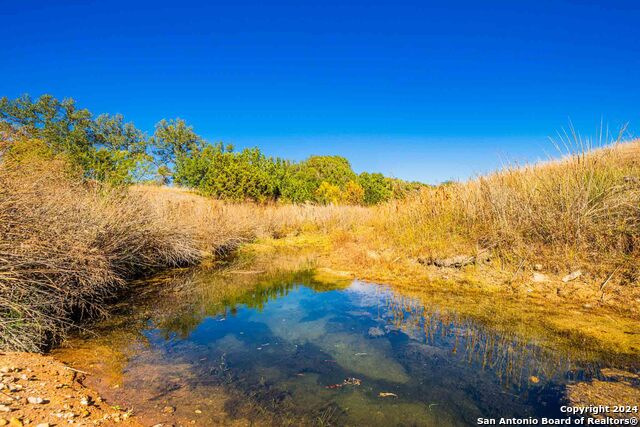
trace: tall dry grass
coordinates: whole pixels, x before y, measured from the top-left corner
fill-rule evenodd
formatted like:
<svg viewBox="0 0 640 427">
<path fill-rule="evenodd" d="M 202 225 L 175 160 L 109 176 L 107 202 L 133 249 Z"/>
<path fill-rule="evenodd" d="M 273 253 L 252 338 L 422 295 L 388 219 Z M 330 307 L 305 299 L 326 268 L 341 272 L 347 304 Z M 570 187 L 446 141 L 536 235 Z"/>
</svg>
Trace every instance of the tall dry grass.
<svg viewBox="0 0 640 427">
<path fill-rule="evenodd" d="M 309 232 L 329 233 L 336 231 L 350 231 L 357 224 L 367 220 L 371 213 L 370 209 L 358 206 L 331 206 L 276 204 L 236 203 L 221 201 L 201 196 L 187 189 L 157 186 L 139 185 L 130 189 L 131 193 L 150 205 L 157 216 L 174 228 L 188 231 L 197 241 L 200 248 L 209 253 L 220 254 L 235 250 L 241 244 L 260 238 L 279 238 Z"/>
<path fill-rule="evenodd" d="M 84 183 L 75 177 L 63 159 L 31 159 L 27 161 L 12 161 L 6 151 L 0 162 L 0 348 L 30 351 L 37 351 L 60 339 L 75 322 L 103 313 L 106 303 L 125 287 L 126 279 L 161 268 L 195 261 L 199 255 L 192 237 L 158 218 L 144 203 L 124 192 Z"/>
<path fill-rule="evenodd" d="M 556 270 L 585 266 L 596 272 L 611 272 L 617 269 L 635 275 L 640 254 L 640 142 L 622 143 L 618 141 L 603 148 L 595 148 L 589 141 L 579 140 L 576 144 L 566 146 L 569 152 L 562 159 L 523 167 L 508 167 L 496 173 L 465 182 L 425 190 L 409 200 L 393 202 L 377 208 L 374 215 L 376 226 L 395 248 L 403 248 L 408 254 L 440 257 L 491 248 L 505 258 L 521 262 L 540 262 Z"/>
</svg>

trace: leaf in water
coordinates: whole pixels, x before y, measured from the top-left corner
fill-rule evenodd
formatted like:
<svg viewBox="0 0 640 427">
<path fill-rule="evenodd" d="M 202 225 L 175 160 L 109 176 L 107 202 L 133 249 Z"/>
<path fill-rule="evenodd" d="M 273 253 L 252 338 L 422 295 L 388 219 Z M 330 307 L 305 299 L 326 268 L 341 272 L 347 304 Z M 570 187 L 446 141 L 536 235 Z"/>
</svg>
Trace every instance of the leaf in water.
<svg viewBox="0 0 640 427">
<path fill-rule="evenodd" d="M 395 393 L 389 392 L 380 392 L 379 395 L 379 397 L 384 397 L 382 398 L 391 397 L 398 397 Z"/>
</svg>

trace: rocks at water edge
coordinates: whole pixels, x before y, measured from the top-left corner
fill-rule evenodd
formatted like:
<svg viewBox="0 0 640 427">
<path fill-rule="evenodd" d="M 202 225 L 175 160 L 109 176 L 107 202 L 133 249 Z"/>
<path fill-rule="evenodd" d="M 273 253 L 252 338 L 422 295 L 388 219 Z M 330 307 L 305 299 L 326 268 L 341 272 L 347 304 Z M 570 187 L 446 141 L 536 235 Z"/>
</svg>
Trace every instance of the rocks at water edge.
<svg viewBox="0 0 640 427">
<path fill-rule="evenodd" d="M 457 255 L 452 257 L 446 258 L 420 257 L 416 260 L 423 265 L 433 265 L 437 267 L 452 268 L 461 268 L 467 265 L 487 263 L 491 261 L 491 253 L 487 250 L 480 251 L 475 255 L 472 256 L 468 255 Z"/>
</svg>

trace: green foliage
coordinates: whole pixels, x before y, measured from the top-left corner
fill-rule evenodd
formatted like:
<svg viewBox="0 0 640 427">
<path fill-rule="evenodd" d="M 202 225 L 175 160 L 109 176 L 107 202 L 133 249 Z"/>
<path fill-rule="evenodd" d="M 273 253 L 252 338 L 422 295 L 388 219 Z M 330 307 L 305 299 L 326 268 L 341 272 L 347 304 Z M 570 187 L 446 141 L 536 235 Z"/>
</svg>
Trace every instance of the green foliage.
<svg viewBox="0 0 640 427">
<path fill-rule="evenodd" d="M 358 178 L 358 182 L 364 190 L 364 195 L 363 200 L 365 204 L 372 205 L 389 200 L 392 196 L 391 181 L 380 173 L 374 173 L 362 172 Z"/>
<path fill-rule="evenodd" d="M 8 128 L 38 142 L 12 148 L 21 151 L 20 158 L 25 159 L 35 156 L 46 159 L 62 157 L 86 178 L 120 185 L 135 182 L 175 183 L 193 188 L 213 197 L 232 200 L 274 201 L 279 200 L 296 203 L 339 203 L 372 205 L 394 198 L 403 197 L 407 192 L 415 190 L 417 184 L 389 178 L 377 173 L 363 173 L 357 176 L 346 158 L 338 156 L 314 156 L 297 163 L 266 156 L 257 147 L 236 151 L 229 145 L 207 143 L 182 119 L 160 120 L 150 138 L 119 114 L 94 116 L 88 110 L 78 108 L 73 99 L 58 100 L 49 95 L 44 95 L 34 101 L 26 95 L 14 100 L 0 98 L 0 130 Z"/>
<path fill-rule="evenodd" d="M 110 182 L 116 184 L 132 182 L 137 179 L 151 159 L 147 154 L 147 138 L 130 123 L 125 123 L 121 115 L 112 116 L 102 115 L 94 120 L 89 110 L 77 108 L 74 99 L 57 100 L 50 95 L 43 95 L 35 101 L 26 95 L 11 101 L 5 97 L 0 100 L 0 120 L 14 128 L 18 128 L 28 136 L 44 141 L 53 155 L 64 154 L 75 165 L 81 168 L 87 178 Z"/>
<path fill-rule="evenodd" d="M 174 164 L 181 158 L 188 157 L 201 151 L 204 145 L 203 139 L 195 133 L 192 127 L 187 125 L 185 121 L 179 118 L 170 120 L 162 120 L 156 124 L 154 135 L 151 139 L 151 143 L 154 153 L 163 166 L 167 168 Z"/>
<path fill-rule="evenodd" d="M 342 191 L 346 188 L 347 183 L 357 179 L 356 175 L 353 171 L 350 164 L 347 159 L 339 156 L 312 156 L 304 161 L 292 166 L 288 172 L 282 186 L 282 195 L 284 199 L 293 202 L 317 202 L 326 203 L 318 198 L 318 194 L 322 194 L 327 188 L 318 193 L 320 186 L 324 183 L 330 184 Z"/>
<path fill-rule="evenodd" d="M 141 179 L 148 174 L 152 166 L 152 158 L 147 152 L 148 141 L 145 135 L 131 123 L 125 123 L 123 116 L 118 114 L 113 116 L 104 114 L 97 117 L 94 126 L 95 137 L 92 160 L 89 164 L 88 170 L 93 171 L 93 178 L 106 182 L 117 183 L 129 183 Z"/>
<path fill-rule="evenodd" d="M 287 165 L 284 161 L 267 157 L 257 148 L 245 149 L 240 152 L 234 152 L 231 146 L 224 147 L 222 143 L 214 144 L 207 144 L 200 150 L 193 150 L 189 156 L 178 156 L 176 162 L 176 171 L 174 176 L 176 183 L 198 189 L 204 194 L 219 198 L 235 200 L 242 200 L 249 199 L 259 201 L 274 200 L 280 197 L 280 187 Z"/>
</svg>

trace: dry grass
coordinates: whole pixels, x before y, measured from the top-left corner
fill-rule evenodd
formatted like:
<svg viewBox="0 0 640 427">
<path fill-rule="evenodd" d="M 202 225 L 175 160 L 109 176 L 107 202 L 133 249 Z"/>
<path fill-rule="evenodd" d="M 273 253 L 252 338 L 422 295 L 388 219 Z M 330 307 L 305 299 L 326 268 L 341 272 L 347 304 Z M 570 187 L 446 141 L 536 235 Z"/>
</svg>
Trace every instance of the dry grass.
<svg viewBox="0 0 640 427">
<path fill-rule="evenodd" d="M 146 201 L 154 210 L 156 215 L 177 229 L 188 230 L 197 240 L 200 248 L 209 253 L 219 254 L 234 250 L 241 244 L 260 238 L 279 238 L 309 232 L 327 233 L 339 230 L 350 231 L 359 221 L 366 221 L 372 212 L 367 208 L 355 206 L 325 206 L 303 205 L 239 203 L 225 202 L 204 197 L 186 189 L 140 185 L 132 188 L 130 193 Z"/>
<path fill-rule="evenodd" d="M 558 270 L 584 266 L 595 272 L 611 272 L 618 269 L 635 278 L 640 249 L 640 143 L 634 142 L 592 150 L 589 145 L 581 145 L 577 153 L 566 156 L 560 160 L 522 167 L 510 167 L 496 173 L 462 183 L 425 190 L 410 200 L 390 203 L 375 209 L 376 226 L 395 248 L 402 248 L 409 255 L 445 256 L 462 253 L 471 254 L 481 249 L 491 248 L 505 259 L 529 264 L 542 263 L 548 268 Z"/>
<path fill-rule="evenodd" d="M 583 267 L 595 275 L 607 275 L 616 270 L 617 279 L 636 280 L 637 261 L 640 256 L 640 142 L 618 143 L 595 150 L 589 141 L 577 140 L 562 159 L 534 165 L 508 167 L 496 173 L 456 184 L 429 188 L 407 199 L 394 201 L 372 208 L 347 206 L 267 205 L 228 203 L 209 199 L 184 189 L 150 186 L 137 186 L 131 191 L 150 203 L 158 215 L 177 229 L 188 230 L 205 250 L 214 253 L 237 248 L 240 244 L 257 239 L 316 234 L 329 235 L 334 246 L 357 245 L 357 251 L 365 253 L 370 250 L 388 253 L 390 258 L 445 257 L 460 254 L 472 255 L 488 247 L 505 262 L 530 267 L 540 262 L 546 271 L 557 272 Z"/>
<path fill-rule="evenodd" d="M 94 316 L 102 312 L 107 301 L 115 296 L 129 278 L 164 267 L 178 265 L 196 260 L 198 253 L 191 237 L 161 221 L 143 203 L 125 193 L 84 184 L 70 175 L 65 161 L 55 160 L 39 161 L 31 160 L 27 163 L 13 163 L 4 159 L 0 164 L 0 348 L 30 351 L 36 351 L 60 339 L 74 322 Z"/>
<path fill-rule="evenodd" d="M 125 288 L 128 279 L 163 268 L 195 262 L 208 254 L 221 255 L 234 250 L 241 244 L 265 236 L 276 237 L 310 231 L 325 232 L 347 226 L 369 211 L 362 208 L 229 204 L 205 198 L 181 189 L 138 185 L 127 190 L 109 188 L 79 179 L 64 160 L 43 156 L 38 151 L 38 141 L 17 141 L 0 161 L 0 349 L 35 351 L 59 340 L 72 325 L 103 313 L 107 303 Z"/>
</svg>

